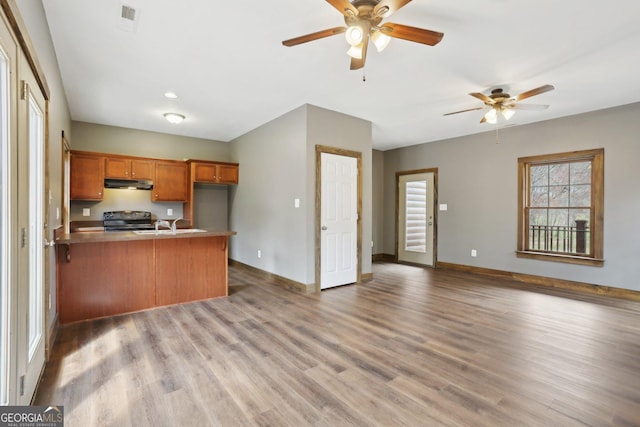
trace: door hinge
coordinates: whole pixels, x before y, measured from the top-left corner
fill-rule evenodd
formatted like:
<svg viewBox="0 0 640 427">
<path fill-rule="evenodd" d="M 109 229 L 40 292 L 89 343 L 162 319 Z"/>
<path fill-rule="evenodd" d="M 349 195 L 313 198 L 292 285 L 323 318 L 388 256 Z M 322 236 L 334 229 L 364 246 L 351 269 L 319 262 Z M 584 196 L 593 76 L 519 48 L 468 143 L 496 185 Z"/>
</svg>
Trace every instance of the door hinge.
<svg viewBox="0 0 640 427">
<path fill-rule="evenodd" d="M 27 243 L 27 232 L 25 227 L 24 226 L 21 230 L 21 248 L 25 248 Z"/>
<path fill-rule="evenodd" d="M 22 375 L 20 378 L 20 382 L 19 386 L 20 390 L 20 396 L 23 396 L 25 391 L 25 375 Z"/>
<path fill-rule="evenodd" d="M 24 80 L 22 80 L 21 83 L 21 88 L 20 99 L 22 100 L 26 100 L 29 87 L 27 82 Z"/>
</svg>

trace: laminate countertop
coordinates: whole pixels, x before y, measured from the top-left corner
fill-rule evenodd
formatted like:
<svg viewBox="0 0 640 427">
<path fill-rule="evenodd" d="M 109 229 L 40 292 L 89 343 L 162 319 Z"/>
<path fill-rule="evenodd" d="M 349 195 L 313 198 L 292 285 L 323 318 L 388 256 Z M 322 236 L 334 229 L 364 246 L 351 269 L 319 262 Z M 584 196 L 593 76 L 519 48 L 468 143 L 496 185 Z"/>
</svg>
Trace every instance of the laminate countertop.
<svg viewBox="0 0 640 427">
<path fill-rule="evenodd" d="M 56 244 L 69 244 L 88 243 L 107 242 L 130 241 L 135 241 L 159 239 L 175 239 L 194 238 L 231 236 L 237 234 L 235 231 L 206 229 L 178 229 L 175 235 L 169 230 L 162 230 L 157 234 L 154 231 L 142 233 L 130 231 L 118 231 L 110 232 L 98 231 L 76 232 L 57 235 L 55 239 Z"/>
</svg>

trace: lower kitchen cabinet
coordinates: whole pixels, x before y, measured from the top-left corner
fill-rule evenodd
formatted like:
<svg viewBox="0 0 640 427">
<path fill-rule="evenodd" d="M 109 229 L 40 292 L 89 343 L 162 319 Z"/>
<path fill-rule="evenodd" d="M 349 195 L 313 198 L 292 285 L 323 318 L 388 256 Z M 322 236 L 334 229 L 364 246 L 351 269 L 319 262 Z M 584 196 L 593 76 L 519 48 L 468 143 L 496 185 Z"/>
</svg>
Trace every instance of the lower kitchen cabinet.
<svg viewBox="0 0 640 427">
<path fill-rule="evenodd" d="M 103 241 L 79 243 L 59 243 L 57 247 L 59 314 L 61 324 L 122 314 L 162 306 L 224 296 L 228 295 L 227 236 L 207 236 L 207 237 L 151 239 L 118 241 Z"/>
<path fill-rule="evenodd" d="M 74 245 L 57 245 L 58 257 L 60 320 L 62 324 L 82 320 L 103 317 L 150 308 L 155 305 L 154 290 L 155 270 L 152 254 L 154 243 L 153 239 L 142 241 L 131 241 L 91 243 Z"/>
<path fill-rule="evenodd" d="M 205 299 L 215 296 L 227 296 L 227 275 L 226 238 L 198 238 L 194 239 L 184 239 L 160 240 L 156 241 L 156 304 L 160 306 L 186 302 Z"/>
</svg>

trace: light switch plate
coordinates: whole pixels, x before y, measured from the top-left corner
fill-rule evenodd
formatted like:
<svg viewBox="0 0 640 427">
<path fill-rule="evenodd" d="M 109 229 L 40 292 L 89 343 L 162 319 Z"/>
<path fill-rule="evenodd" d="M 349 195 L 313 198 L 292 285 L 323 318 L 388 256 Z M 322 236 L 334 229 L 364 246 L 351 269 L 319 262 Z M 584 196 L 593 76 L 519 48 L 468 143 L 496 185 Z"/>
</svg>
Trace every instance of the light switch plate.
<svg viewBox="0 0 640 427">
<path fill-rule="evenodd" d="M 447 211 L 448 209 L 448 205 L 446 204 L 440 204 L 439 206 L 439 210 L 442 211 Z"/>
<path fill-rule="evenodd" d="M 90 212 L 90 208 L 83 208 L 82 215 L 85 217 L 87 217 L 91 215 Z"/>
<path fill-rule="evenodd" d="M 300 200 L 299 198 L 295 198 L 294 201 L 294 206 L 295 208 L 299 208 L 300 206 Z"/>
<path fill-rule="evenodd" d="M 167 211 L 167 215 L 169 216 L 173 216 L 173 210 L 172 208 L 168 208 Z"/>
</svg>

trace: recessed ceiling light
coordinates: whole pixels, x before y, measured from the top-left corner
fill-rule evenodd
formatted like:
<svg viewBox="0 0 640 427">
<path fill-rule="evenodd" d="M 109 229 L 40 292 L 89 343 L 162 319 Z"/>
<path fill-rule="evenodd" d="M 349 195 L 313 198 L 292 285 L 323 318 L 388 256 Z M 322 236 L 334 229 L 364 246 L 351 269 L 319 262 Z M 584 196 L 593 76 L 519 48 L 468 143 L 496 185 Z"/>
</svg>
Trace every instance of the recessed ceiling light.
<svg viewBox="0 0 640 427">
<path fill-rule="evenodd" d="M 174 113 L 165 113 L 164 116 L 166 120 L 173 124 L 178 124 L 182 122 L 185 118 L 185 116 L 180 114 Z"/>
<path fill-rule="evenodd" d="M 176 94 L 173 92 L 168 92 L 164 93 L 165 98 L 174 99 L 178 98 L 177 94 Z"/>
</svg>

